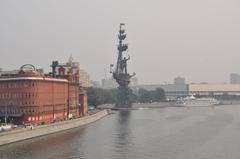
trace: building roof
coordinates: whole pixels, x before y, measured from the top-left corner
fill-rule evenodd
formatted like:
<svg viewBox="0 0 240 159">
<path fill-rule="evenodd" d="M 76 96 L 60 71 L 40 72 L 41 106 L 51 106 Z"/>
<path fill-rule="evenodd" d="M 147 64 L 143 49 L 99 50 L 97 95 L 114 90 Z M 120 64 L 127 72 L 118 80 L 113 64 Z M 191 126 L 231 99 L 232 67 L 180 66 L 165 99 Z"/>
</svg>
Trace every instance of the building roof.
<svg viewBox="0 0 240 159">
<path fill-rule="evenodd" d="M 69 81 L 65 79 L 61 79 L 46 77 L 13 77 L 11 78 L 0 78 L 0 81 L 10 81 L 25 80 L 41 80 L 50 81 L 63 82 L 67 82 Z"/>
</svg>

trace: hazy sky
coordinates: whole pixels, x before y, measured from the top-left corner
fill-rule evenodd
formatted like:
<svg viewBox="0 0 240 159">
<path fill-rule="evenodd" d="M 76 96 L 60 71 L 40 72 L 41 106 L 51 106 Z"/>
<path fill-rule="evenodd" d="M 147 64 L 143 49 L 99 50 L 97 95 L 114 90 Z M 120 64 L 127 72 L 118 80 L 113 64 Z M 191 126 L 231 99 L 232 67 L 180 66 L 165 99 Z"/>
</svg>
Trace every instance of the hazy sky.
<svg viewBox="0 0 240 159">
<path fill-rule="evenodd" d="M 0 0 L 0 67 L 6 70 L 15 69 L 26 63 L 31 63 L 38 67 L 42 67 L 46 70 L 49 66 L 52 60 L 66 61 L 71 53 L 75 60 L 80 62 L 82 68 L 88 71 L 93 80 L 101 80 L 104 76 L 104 69 L 108 70 L 111 63 L 115 63 L 117 55 L 116 45 L 117 43 L 117 33 L 120 21 L 126 23 L 126 30 L 128 34 L 127 41 L 129 44 L 129 49 L 128 53 L 131 57 L 129 68 L 130 72 L 136 72 L 140 83 L 148 84 L 155 83 L 171 82 L 175 76 L 181 76 L 186 77 L 187 81 L 196 82 L 229 82 L 229 73 L 234 72 L 240 73 L 240 0 L 234 0 L 7 0 L 6 0 Z"/>
</svg>

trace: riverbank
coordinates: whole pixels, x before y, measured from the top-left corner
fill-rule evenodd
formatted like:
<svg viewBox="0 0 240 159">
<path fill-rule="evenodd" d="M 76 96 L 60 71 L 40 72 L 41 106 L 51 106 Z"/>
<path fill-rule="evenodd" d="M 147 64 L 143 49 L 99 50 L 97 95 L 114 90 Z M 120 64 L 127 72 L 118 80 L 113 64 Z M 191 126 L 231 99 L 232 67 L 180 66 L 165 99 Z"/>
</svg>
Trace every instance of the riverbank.
<svg viewBox="0 0 240 159">
<path fill-rule="evenodd" d="M 130 109 L 131 109 L 135 110 L 133 109 L 150 108 L 160 108 L 169 107 L 173 105 L 175 103 L 171 102 L 156 102 L 152 103 L 133 103 Z M 105 109 L 114 109 L 112 110 L 116 109 L 114 105 L 115 104 L 102 104 L 104 105 L 100 105 L 96 108 Z"/>
<path fill-rule="evenodd" d="M 76 119 L 69 120 L 55 123 L 44 125 L 26 128 L 4 132 L 0 133 L 0 146 L 3 145 L 12 143 L 37 137 L 51 134 L 59 132 L 86 125 L 94 122 L 110 114 L 110 110 L 106 109 L 104 109 L 88 116 Z"/>
<path fill-rule="evenodd" d="M 171 101 L 167 102 L 161 102 L 145 103 L 133 103 L 131 108 L 130 109 L 136 110 L 134 109 L 155 108 L 160 108 L 171 107 L 175 106 L 175 101 Z M 240 105 L 240 100 L 220 100 L 219 99 L 220 103 L 219 105 L 215 105 L 215 106 L 224 105 Z M 115 108 L 114 105 L 115 104 L 101 104 L 103 105 L 99 105 L 98 108 L 103 109 L 111 109 L 115 110 L 116 109 L 118 110 L 120 108 Z M 194 105 L 193 107 L 195 107 Z"/>
<path fill-rule="evenodd" d="M 210 107 L 206 107 L 191 109 L 171 107 L 162 109 L 152 109 L 136 111 L 116 111 L 114 115 L 107 116 L 107 117 L 81 129 L 74 129 L 68 132 L 55 135 L 44 136 L 43 138 L 31 140 L 24 142 L 2 146 L 0 156 L 1 159 L 72 159 L 80 158 L 91 159 L 145 159 L 158 159 L 156 158 L 168 159 L 239 159 L 240 153 L 239 149 L 240 141 L 239 134 L 240 124 L 240 105 L 227 105 L 225 106 L 218 106 L 213 109 Z"/>
</svg>

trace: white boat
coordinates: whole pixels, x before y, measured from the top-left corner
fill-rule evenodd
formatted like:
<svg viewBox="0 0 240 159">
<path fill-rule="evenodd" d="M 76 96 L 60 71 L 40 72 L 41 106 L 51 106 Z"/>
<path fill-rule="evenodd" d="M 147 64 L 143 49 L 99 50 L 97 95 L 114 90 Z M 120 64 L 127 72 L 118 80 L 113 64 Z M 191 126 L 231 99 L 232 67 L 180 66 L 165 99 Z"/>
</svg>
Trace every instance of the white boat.
<svg viewBox="0 0 240 159">
<path fill-rule="evenodd" d="M 189 96 L 191 97 L 180 98 L 176 101 L 175 106 L 211 106 L 220 104 L 220 103 L 217 99 L 213 98 L 196 98 L 193 96 Z"/>
</svg>

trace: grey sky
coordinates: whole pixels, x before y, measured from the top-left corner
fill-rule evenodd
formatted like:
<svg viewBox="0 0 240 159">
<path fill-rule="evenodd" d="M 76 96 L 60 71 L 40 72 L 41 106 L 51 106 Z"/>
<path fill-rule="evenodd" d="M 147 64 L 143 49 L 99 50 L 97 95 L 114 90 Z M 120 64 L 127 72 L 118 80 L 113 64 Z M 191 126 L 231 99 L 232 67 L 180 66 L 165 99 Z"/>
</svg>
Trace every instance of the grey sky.
<svg viewBox="0 0 240 159">
<path fill-rule="evenodd" d="M 110 63 L 114 63 L 117 55 L 116 50 L 118 26 L 120 22 L 125 22 L 128 35 L 127 41 L 129 44 L 129 52 L 131 59 L 129 66 L 131 72 L 135 71 L 141 83 L 161 83 L 165 81 L 169 82 L 176 76 L 183 76 L 187 78 L 187 81 L 196 82 L 206 81 L 211 82 L 228 82 L 229 73 L 234 72 L 240 72 L 240 0 L 120 0 L 19 0 L 0 0 L 0 67 L 6 69 L 15 69 L 26 63 L 30 63 L 39 67 L 48 68 L 52 60 L 66 61 L 71 53 L 76 61 L 80 62 L 82 68 L 88 71 L 94 80 L 100 80 L 104 75 L 104 69 L 108 69 Z"/>
</svg>

